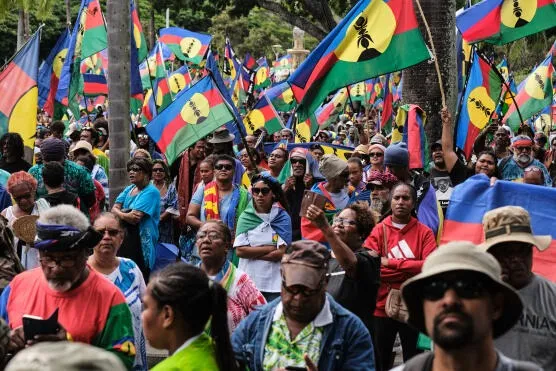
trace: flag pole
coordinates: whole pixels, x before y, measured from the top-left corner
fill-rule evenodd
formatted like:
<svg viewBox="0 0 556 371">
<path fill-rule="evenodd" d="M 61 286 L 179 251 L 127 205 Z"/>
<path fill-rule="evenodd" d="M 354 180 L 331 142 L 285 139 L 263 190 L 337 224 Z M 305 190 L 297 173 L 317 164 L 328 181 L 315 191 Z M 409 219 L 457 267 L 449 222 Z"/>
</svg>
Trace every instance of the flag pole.
<svg viewBox="0 0 556 371">
<path fill-rule="evenodd" d="M 18 55 L 20 51 L 24 49 L 35 36 L 45 25 L 43 22 L 37 29 L 37 30 L 32 36 L 28 38 L 22 46 L 8 59 L 0 69 L 0 71 L 2 71 L 6 68 L 8 64 L 12 62 L 14 58 Z M 41 36 L 40 34 L 39 37 Z"/>
<path fill-rule="evenodd" d="M 348 93 L 348 97 L 351 109 L 352 109 L 352 113 L 355 114 L 355 112 L 354 105 L 352 100 L 350 91 L 349 86 L 350 85 L 346 85 L 347 93 Z"/>
<path fill-rule="evenodd" d="M 487 61 L 487 62 L 499 77 L 503 83 L 508 92 L 509 90 L 510 94 L 510 95 L 514 104 L 516 108 L 516 110 L 520 119 L 521 124 L 525 123 L 524 122 L 518 105 L 516 101 L 513 93 L 512 93 L 510 88 L 508 84 L 500 72 L 488 59 L 484 58 L 483 59 Z"/>
<path fill-rule="evenodd" d="M 432 52 L 433 57 L 439 85 L 441 97 L 443 107 L 446 107 L 446 101 L 440 69 L 438 62 L 438 60 L 435 49 L 432 35 L 430 29 L 419 0 L 415 0 L 416 3 L 419 9 L 420 14 L 422 18 L 426 31 L 430 41 Z"/>
</svg>

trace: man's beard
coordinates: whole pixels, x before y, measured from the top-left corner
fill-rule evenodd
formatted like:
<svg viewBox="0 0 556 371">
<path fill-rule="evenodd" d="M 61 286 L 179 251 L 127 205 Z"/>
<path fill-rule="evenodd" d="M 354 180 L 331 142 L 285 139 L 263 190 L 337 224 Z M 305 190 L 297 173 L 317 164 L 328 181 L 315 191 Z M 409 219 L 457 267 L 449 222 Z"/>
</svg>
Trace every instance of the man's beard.
<svg viewBox="0 0 556 371">
<path fill-rule="evenodd" d="M 519 165 L 526 166 L 530 164 L 532 160 L 532 159 L 531 155 L 527 154 L 514 154 L 514 159 Z"/>
<path fill-rule="evenodd" d="M 386 201 L 379 198 L 371 198 L 371 210 L 372 210 L 381 214 L 382 214 L 383 209 L 385 204 L 386 204 Z"/>
<path fill-rule="evenodd" d="M 472 343 L 474 335 L 473 330 L 473 319 L 468 315 L 458 310 L 450 310 L 442 313 L 434 318 L 434 324 L 432 338 L 435 344 L 445 350 L 451 350 L 463 347 Z M 462 319 L 464 323 L 453 324 L 455 323 L 450 324 L 450 331 L 442 329 L 440 323 L 444 318 L 445 316 L 450 314 L 458 314 Z"/>
<path fill-rule="evenodd" d="M 72 287 L 74 283 L 70 280 L 64 279 L 50 279 L 48 280 L 47 280 L 49 287 L 53 290 L 57 292 L 63 293 L 69 291 Z"/>
</svg>

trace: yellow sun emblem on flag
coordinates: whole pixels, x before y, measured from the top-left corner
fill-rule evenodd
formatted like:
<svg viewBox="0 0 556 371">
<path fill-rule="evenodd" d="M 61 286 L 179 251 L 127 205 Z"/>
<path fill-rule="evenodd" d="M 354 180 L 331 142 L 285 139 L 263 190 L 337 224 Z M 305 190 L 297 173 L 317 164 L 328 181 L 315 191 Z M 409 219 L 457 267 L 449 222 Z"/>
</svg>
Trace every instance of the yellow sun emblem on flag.
<svg viewBox="0 0 556 371">
<path fill-rule="evenodd" d="M 482 130 L 488 122 L 495 108 L 495 103 L 488 94 L 487 89 L 483 86 L 479 86 L 472 90 L 468 97 L 467 106 L 467 110 L 470 120 L 474 126 Z"/>
<path fill-rule="evenodd" d="M 168 78 L 169 82 L 170 89 L 171 91 L 174 95 L 178 93 L 186 87 L 186 83 L 184 75 L 180 73 L 177 73 Z"/>
<path fill-rule="evenodd" d="M 506 27 L 517 28 L 527 25 L 535 16 L 537 9 L 537 0 L 504 0 L 501 10 L 501 21 Z"/>
<path fill-rule="evenodd" d="M 201 50 L 202 44 L 200 40 L 196 38 L 190 37 L 184 37 L 180 42 L 180 47 L 182 52 L 186 57 L 191 58 L 192 58 L 198 55 L 200 50 Z"/>
<path fill-rule="evenodd" d="M 548 75 L 548 66 L 539 66 L 527 79 L 525 85 L 525 89 L 528 95 L 536 99 L 545 99 L 545 91 L 546 85 L 545 87 L 546 78 L 544 77 Z"/>
<path fill-rule="evenodd" d="M 259 128 L 264 126 L 265 120 L 263 113 L 258 109 L 253 109 L 253 110 L 249 112 L 249 114 L 245 116 L 244 120 L 245 127 L 248 133 L 248 134 L 252 134 L 253 132 Z"/>
<path fill-rule="evenodd" d="M 186 123 L 195 125 L 203 122 L 208 116 L 210 109 L 210 105 L 207 98 L 203 94 L 195 93 L 190 99 L 190 100 L 186 102 L 181 111 L 181 117 Z"/>
<path fill-rule="evenodd" d="M 55 74 L 59 79 L 61 72 L 68 50 L 67 48 L 62 50 L 55 56 L 55 57 L 53 61 L 52 69 Z"/>
<path fill-rule="evenodd" d="M 394 34 L 397 25 L 396 20 L 391 8 L 383 1 L 379 0 L 375 0 L 370 2 L 368 6 L 356 17 L 348 27 L 344 38 L 334 52 L 339 60 L 351 62 L 365 61 L 376 57 L 385 52 L 389 45 Z"/>
</svg>

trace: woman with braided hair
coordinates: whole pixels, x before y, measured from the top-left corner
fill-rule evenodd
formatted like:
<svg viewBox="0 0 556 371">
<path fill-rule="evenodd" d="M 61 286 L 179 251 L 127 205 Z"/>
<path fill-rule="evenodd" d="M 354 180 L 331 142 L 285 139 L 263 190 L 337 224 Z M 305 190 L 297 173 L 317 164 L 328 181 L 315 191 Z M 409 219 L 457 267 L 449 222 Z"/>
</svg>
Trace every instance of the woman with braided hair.
<svg viewBox="0 0 556 371">
<path fill-rule="evenodd" d="M 171 355 L 152 369 L 153 371 L 170 370 L 221 370 L 225 371 L 237 369 L 233 355 L 228 327 L 227 310 L 227 293 L 219 284 L 208 278 L 206 274 L 198 268 L 182 263 L 175 263 L 156 273 L 151 279 L 144 297 L 144 307 L 142 318 L 145 336 L 152 346 L 159 349 L 167 349 Z M 210 336 L 204 332 L 210 317 Z"/>
</svg>

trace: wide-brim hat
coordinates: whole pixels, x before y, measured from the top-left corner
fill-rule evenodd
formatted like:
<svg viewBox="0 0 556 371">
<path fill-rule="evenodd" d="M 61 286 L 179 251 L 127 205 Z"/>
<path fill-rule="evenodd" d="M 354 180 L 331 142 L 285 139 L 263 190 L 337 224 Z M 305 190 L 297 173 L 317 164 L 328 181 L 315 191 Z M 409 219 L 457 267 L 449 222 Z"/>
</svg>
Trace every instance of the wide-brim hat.
<svg viewBox="0 0 556 371">
<path fill-rule="evenodd" d="M 423 333 L 427 333 L 423 308 L 423 285 L 433 277 L 450 272 L 470 272 L 482 275 L 491 282 L 496 292 L 500 292 L 504 297 L 503 311 L 498 319 L 493 321 L 493 337 L 497 338 L 512 328 L 519 318 L 523 309 L 523 305 L 519 295 L 513 288 L 501 280 L 501 267 L 495 258 L 472 243 L 459 241 L 449 243 L 440 247 L 428 256 L 423 265 L 422 272 L 406 281 L 401 288 L 403 298 L 408 308 L 409 314 L 408 323 Z"/>
<path fill-rule="evenodd" d="M 30 244 L 34 242 L 36 234 L 36 222 L 39 217 L 38 215 L 26 215 L 15 219 L 12 225 L 12 228 L 16 237 L 23 241 L 27 244 Z"/>
<path fill-rule="evenodd" d="M 86 150 L 90 153 L 92 153 L 92 145 L 88 142 L 84 140 L 79 140 L 75 145 L 71 151 L 73 153 L 77 150 L 81 149 L 85 149 Z"/>
<path fill-rule="evenodd" d="M 218 129 L 213 133 L 213 137 L 207 141 L 212 144 L 224 143 L 231 142 L 235 139 L 235 136 L 229 132 L 229 130 L 225 128 L 220 128 L 222 129 Z"/>
<path fill-rule="evenodd" d="M 506 206 L 488 211 L 483 218 L 483 225 L 485 240 L 479 247 L 485 251 L 498 244 L 508 242 L 519 242 L 528 243 L 536 247 L 538 250 L 543 251 L 549 247 L 552 241 L 552 235 L 533 235 L 531 226 L 529 213 L 524 208 L 517 206 Z"/>
</svg>

